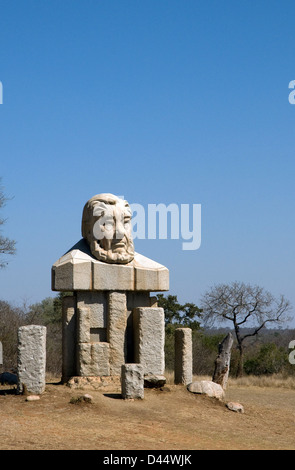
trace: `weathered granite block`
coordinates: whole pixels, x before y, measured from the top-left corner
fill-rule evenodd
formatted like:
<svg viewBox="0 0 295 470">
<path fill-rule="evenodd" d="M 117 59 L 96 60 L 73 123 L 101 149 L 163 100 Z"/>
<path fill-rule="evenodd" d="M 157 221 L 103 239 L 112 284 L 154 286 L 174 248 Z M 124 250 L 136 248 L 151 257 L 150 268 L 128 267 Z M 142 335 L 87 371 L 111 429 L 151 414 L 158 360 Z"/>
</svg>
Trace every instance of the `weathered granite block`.
<svg viewBox="0 0 295 470">
<path fill-rule="evenodd" d="M 127 351 L 126 333 L 127 323 L 127 302 L 126 293 L 122 292 L 114 292 L 110 291 L 108 295 L 109 308 L 108 317 L 108 340 L 110 348 L 110 375 L 121 375 L 121 367 L 125 362 Z"/>
<path fill-rule="evenodd" d="M 175 331 L 175 376 L 174 380 L 176 384 L 184 384 L 186 385 L 192 382 L 192 330 L 189 328 L 177 328 Z"/>
<path fill-rule="evenodd" d="M 204 394 L 210 397 L 220 399 L 218 400 L 223 400 L 225 396 L 225 393 L 222 387 L 218 384 L 208 380 L 203 380 L 199 381 L 195 381 L 187 385 L 187 390 L 192 393 L 200 394 Z"/>
<path fill-rule="evenodd" d="M 106 376 L 110 375 L 109 358 L 109 343 L 78 343 L 77 352 L 77 357 L 78 361 L 77 366 L 77 370 L 78 376 L 86 377 L 89 376 Z"/>
<path fill-rule="evenodd" d="M 134 308 L 141 307 L 151 307 L 151 300 L 149 292 L 139 291 L 129 291 L 125 294 L 127 294 L 127 328 L 125 337 L 127 346 L 127 355 L 125 359 L 125 363 L 134 363 L 134 337 L 133 318 L 133 314 Z"/>
<path fill-rule="evenodd" d="M 123 364 L 121 370 L 122 371 L 121 376 L 121 383 L 122 397 L 125 399 L 144 399 L 144 367 L 140 364 Z"/>
<path fill-rule="evenodd" d="M 0 365 L 4 364 L 3 363 L 3 348 L 1 340 L 0 342 Z"/>
<path fill-rule="evenodd" d="M 89 341 L 104 342 L 107 340 L 107 335 L 106 331 L 107 325 L 107 294 L 103 292 L 79 292 L 77 294 L 77 341 L 80 342 L 91 342 Z"/>
<path fill-rule="evenodd" d="M 66 383 L 70 388 L 79 389 L 94 390 L 113 391 L 121 391 L 121 376 L 86 376 L 84 377 L 78 376 L 72 378 Z"/>
<path fill-rule="evenodd" d="M 46 327 L 38 325 L 29 325 L 18 328 L 18 353 L 17 366 L 18 386 L 18 390 L 20 393 L 24 391 L 24 389 L 28 392 L 36 395 L 43 393 L 45 389 L 46 354 Z"/>
<path fill-rule="evenodd" d="M 129 266 L 113 264 L 110 265 L 102 262 L 93 262 L 93 289 L 101 290 L 103 286 L 103 290 L 118 290 L 119 285 L 121 291 L 134 290 L 134 270 L 133 266 Z"/>
<path fill-rule="evenodd" d="M 64 291 L 85 290 L 92 290 L 92 265 L 89 261 L 89 255 L 78 249 L 73 249 L 64 255 L 52 268 L 52 285 L 54 286 L 54 290 Z"/>
<path fill-rule="evenodd" d="M 93 257 L 85 240 L 81 240 L 58 260 L 52 265 L 52 290 L 57 291 L 92 291 L 96 290 L 105 291 L 137 291 L 156 292 L 169 290 L 169 270 L 164 266 L 138 253 L 134 253 L 134 259 L 128 265 L 110 264 L 98 260 Z"/>
<path fill-rule="evenodd" d="M 136 252 L 133 262 L 135 273 L 135 290 L 152 291 L 156 292 L 161 291 L 169 290 L 169 270 L 164 266 L 155 261 L 148 258 Z"/>
<path fill-rule="evenodd" d="M 163 308 L 143 307 L 134 309 L 134 342 L 135 362 L 143 365 L 145 375 L 153 374 L 156 375 L 163 375 L 165 367 L 164 347 L 165 333 L 164 312 Z"/>
</svg>

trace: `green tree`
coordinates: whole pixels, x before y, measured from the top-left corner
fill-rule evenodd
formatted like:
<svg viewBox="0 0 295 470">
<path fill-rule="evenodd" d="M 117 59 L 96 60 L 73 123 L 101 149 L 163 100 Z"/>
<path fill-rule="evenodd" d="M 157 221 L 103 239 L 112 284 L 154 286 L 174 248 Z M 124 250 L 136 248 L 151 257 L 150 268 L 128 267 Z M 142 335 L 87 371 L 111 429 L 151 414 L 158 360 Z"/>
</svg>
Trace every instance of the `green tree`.
<svg viewBox="0 0 295 470">
<path fill-rule="evenodd" d="M 52 297 L 48 297 L 40 302 L 30 305 L 27 312 L 26 317 L 27 324 L 39 324 L 45 326 L 55 322 L 54 304 L 54 300 Z"/>
<path fill-rule="evenodd" d="M 257 355 L 245 361 L 244 368 L 246 374 L 261 375 L 269 375 L 278 373 L 282 371 L 288 364 L 288 355 L 285 348 L 281 347 L 278 347 L 273 343 L 262 344 Z"/>
<path fill-rule="evenodd" d="M 189 327 L 193 329 L 200 329 L 200 324 L 196 319 L 200 317 L 202 310 L 197 307 L 194 303 L 186 303 L 182 305 L 178 302 L 177 296 L 169 295 L 166 298 L 162 293 L 157 295 L 158 302 L 158 306 L 164 308 L 165 318 L 165 322 L 166 326 L 171 325 L 178 326 L 182 326 Z"/>
<path fill-rule="evenodd" d="M 165 358 L 166 368 L 173 370 L 174 368 L 174 345 L 175 329 L 178 327 L 190 327 L 195 333 L 200 327 L 200 323 L 196 320 L 200 315 L 201 310 L 193 303 L 186 303 L 182 306 L 178 301 L 177 296 L 169 295 L 166 297 L 162 294 L 157 294 L 158 306 L 164 308 L 165 320 Z"/>
<path fill-rule="evenodd" d="M 71 292 L 59 292 L 54 298 L 48 297 L 38 303 L 32 304 L 29 308 L 26 315 L 27 323 L 33 324 L 37 322 L 45 326 L 50 325 L 57 324 L 61 324 L 62 320 L 62 301 L 63 297 L 68 296 L 74 294 Z"/>
</svg>

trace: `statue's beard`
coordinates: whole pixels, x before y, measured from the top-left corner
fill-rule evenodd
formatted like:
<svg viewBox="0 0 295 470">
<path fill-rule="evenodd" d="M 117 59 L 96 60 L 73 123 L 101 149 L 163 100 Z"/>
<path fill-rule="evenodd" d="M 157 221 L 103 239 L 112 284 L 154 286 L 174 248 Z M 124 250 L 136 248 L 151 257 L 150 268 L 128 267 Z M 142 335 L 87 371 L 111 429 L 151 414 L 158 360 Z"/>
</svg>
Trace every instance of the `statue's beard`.
<svg viewBox="0 0 295 470">
<path fill-rule="evenodd" d="M 126 264 L 130 262 L 134 259 L 134 247 L 132 239 L 128 238 L 125 236 L 120 240 L 93 240 L 91 243 L 91 251 L 95 258 L 99 260 L 104 262 L 122 264 Z"/>
</svg>

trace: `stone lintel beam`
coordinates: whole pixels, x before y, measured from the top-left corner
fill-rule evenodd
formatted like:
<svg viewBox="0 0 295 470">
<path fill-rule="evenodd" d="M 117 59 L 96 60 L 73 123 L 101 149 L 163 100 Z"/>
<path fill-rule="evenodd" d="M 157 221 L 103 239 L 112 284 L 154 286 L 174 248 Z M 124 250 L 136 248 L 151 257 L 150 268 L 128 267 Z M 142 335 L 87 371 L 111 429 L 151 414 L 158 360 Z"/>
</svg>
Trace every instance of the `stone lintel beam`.
<svg viewBox="0 0 295 470">
<path fill-rule="evenodd" d="M 52 266 L 52 291 L 94 291 L 98 290 L 105 291 L 147 291 L 152 292 L 165 291 L 169 291 L 169 270 L 164 266 L 140 254 L 136 253 L 133 261 L 125 265 L 111 264 L 96 260 L 92 255 L 86 241 L 82 239 Z"/>
</svg>

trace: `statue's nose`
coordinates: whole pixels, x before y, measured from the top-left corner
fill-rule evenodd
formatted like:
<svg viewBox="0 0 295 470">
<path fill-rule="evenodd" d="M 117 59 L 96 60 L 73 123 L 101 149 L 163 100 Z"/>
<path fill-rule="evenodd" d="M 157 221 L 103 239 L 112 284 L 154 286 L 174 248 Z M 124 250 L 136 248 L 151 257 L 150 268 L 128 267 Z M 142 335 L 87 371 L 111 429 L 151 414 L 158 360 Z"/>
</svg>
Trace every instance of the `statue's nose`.
<svg viewBox="0 0 295 470">
<path fill-rule="evenodd" d="M 115 239 L 120 240 L 125 236 L 124 217 L 120 208 L 115 207 L 114 210 L 115 231 Z"/>
<path fill-rule="evenodd" d="M 115 237 L 120 240 L 124 237 L 125 233 L 125 229 L 124 224 L 121 220 L 117 220 L 116 222 L 116 226 Z"/>
</svg>

